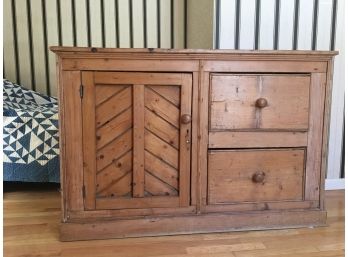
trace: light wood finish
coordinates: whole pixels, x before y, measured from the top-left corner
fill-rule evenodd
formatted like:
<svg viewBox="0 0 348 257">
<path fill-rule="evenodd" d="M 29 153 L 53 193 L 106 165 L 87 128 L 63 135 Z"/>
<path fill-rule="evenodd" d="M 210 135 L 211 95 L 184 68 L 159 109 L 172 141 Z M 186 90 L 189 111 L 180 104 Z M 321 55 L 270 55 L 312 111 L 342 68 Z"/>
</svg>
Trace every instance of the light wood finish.
<svg viewBox="0 0 348 257">
<path fill-rule="evenodd" d="M 133 257 L 139 256 L 148 257 L 160 256 L 171 257 L 237 257 L 283 256 L 288 257 L 300 256 L 305 257 L 344 257 L 344 217 L 345 213 L 344 206 L 344 191 L 330 191 L 326 192 L 328 216 L 328 226 L 316 228 L 286 229 L 280 230 L 236 232 L 154 237 L 87 241 L 72 242 L 68 243 L 59 241 L 60 195 L 57 190 L 41 191 L 16 191 L 8 192 L 4 191 L 4 256 L 11 257 L 30 256 L 53 257 L 59 256 L 64 257 L 72 256 L 77 257 L 90 257 L 94 256 L 113 257 L 122 257 L 126 256 Z"/>
<path fill-rule="evenodd" d="M 241 150 L 235 151 L 229 150 L 213 151 L 209 151 L 208 164 L 208 204 L 247 202 L 260 202 L 290 200 L 303 200 L 303 194 L 304 159 L 305 155 L 304 150 L 288 150 Z"/>
<path fill-rule="evenodd" d="M 270 70 L 274 72 L 290 72 L 294 73 L 299 72 L 304 72 L 308 73 L 313 72 L 321 72 L 326 71 L 326 62 L 309 62 L 287 61 L 286 58 L 279 60 L 276 58 L 271 61 L 260 61 L 258 62 L 246 60 L 244 61 L 242 57 L 243 62 L 233 61 L 221 61 L 217 62 L 213 61 L 205 61 L 204 66 L 205 70 L 212 72 L 251 72 L 255 71 L 260 72 L 266 72 Z M 281 59 L 281 55 L 277 57 Z"/>
<path fill-rule="evenodd" d="M 310 111 L 311 113 L 309 121 L 310 130 L 309 131 L 308 140 L 306 172 L 306 179 L 305 200 L 319 200 L 320 196 L 319 194 L 320 190 L 321 171 L 322 153 L 321 155 L 322 149 L 323 131 L 324 111 L 325 95 L 326 77 L 326 73 L 316 73 L 312 75 L 310 92 L 311 94 L 311 100 Z"/>
<path fill-rule="evenodd" d="M 134 141 L 133 150 L 133 197 L 144 197 L 145 187 L 145 155 L 144 151 L 145 141 L 145 114 L 144 91 L 144 85 L 136 84 L 133 87 L 133 101 L 134 105 L 133 114 L 134 121 L 133 122 L 133 143 Z"/>
<path fill-rule="evenodd" d="M 96 175 L 95 171 L 97 166 L 96 157 L 96 141 L 95 137 L 96 133 L 95 116 L 95 97 L 94 76 L 93 72 L 82 72 L 82 83 L 84 86 L 84 93 L 87 97 L 82 101 L 82 112 L 83 124 L 94 124 L 91 126 L 83 126 L 83 149 L 84 171 L 84 187 L 83 191 L 84 197 L 84 205 L 85 209 L 90 210 L 95 209 L 95 196 L 94 196 L 96 189 Z"/>
<path fill-rule="evenodd" d="M 209 132 L 209 148 L 247 148 L 270 147 L 280 147 L 284 146 L 291 147 L 302 147 L 307 145 L 307 132 L 271 132 L 267 131 L 259 132 L 251 131 L 245 132 L 239 131 L 240 132 L 221 131 L 223 132 Z"/>
<path fill-rule="evenodd" d="M 63 210 L 62 239 L 66 240 L 200 232 L 324 225 L 326 214 L 323 198 L 324 176 L 326 169 L 328 128 L 332 71 L 332 59 L 336 52 L 309 51 L 250 51 L 208 50 L 132 49 L 71 48 L 52 47 L 53 51 L 57 53 L 61 124 L 63 124 L 61 145 L 62 161 L 62 206 Z M 69 155 L 78 157 L 70 160 Z"/>
<path fill-rule="evenodd" d="M 81 86 L 80 72 L 69 72 L 67 73 L 60 74 L 62 83 L 66 86 L 61 94 L 70 95 L 68 98 L 62 97 L 60 99 L 60 113 L 60 118 L 64 120 L 62 125 L 60 127 L 60 140 L 62 140 L 60 144 L 62 156 L 61 158 L 65 158 L 69 161 L 61 161 L 61 179 L 66 182 L 63 186 L 64 191 L 62 191 L 63 205 L 66 209 L 73 210 L 84 210 L 83 187 L 83 155 L 81 154 L 83 151 L 82 124 L 81 101 L 79 96 L 80 84 Z M 64 212 L 63 220 L 67 220 L 66 212 Z M 69 172 L 74 171 L 73 174 Z M 77 110 L 72 112 L 71 110 Z"/>
<path fill-rule="evenodd" d="M 212 77 L 211 87 L 210 124 L 210 130 L 258 129 L 289 129 L 308 130 L 309 91 L 310 81 L 310 76 L 286 75 L 214 75 Z M 259 106 L 260 99 L 264 101 L 265 106 Z"/>
<path fill-rule="evenodd" d="M 191 115 L 192 79 L 190 74 L 147 73 L 129 72 L 122 73 L 116 72 L 83 72 L 83 93 L 82 100 L 84 117 L 85 169 L 84 177 L 85 181 L 85 210 L 126 209 L 142 209 L 146 215 L 146 208 L 158 208 L 188 207 L 190 202 L 190 177 L 191 123 L 180 123 L 180 114 Z M 102 94 L 110 94 L 104 98 Z M 165 214 L 169 211 L 162 209 Z"/>
</svg>

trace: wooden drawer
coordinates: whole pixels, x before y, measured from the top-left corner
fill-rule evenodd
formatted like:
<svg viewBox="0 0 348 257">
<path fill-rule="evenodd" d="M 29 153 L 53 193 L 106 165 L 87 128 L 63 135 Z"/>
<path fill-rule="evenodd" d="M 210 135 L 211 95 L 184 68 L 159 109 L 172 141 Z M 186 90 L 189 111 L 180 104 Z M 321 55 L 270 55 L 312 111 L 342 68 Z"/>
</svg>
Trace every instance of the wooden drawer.
<svg viewBox="0 0 348 257">
<path fill-rule="evenodd" d="M 305 149 L 289 149 L 280 150 L 276 149 L 266 150 L 211 150 L 208 154 L 208 204 L 234 203 L 243 202 L 284 201 L 285 200 L 303 200 L 304 171 Z"/>
<path fill-rule="evenodd" d="M 276 129 L 287 130 L 301 130 L 305 131 L 308 129 L 309 111 L 309 99 L 310 75 L 280 74 L 268 75 L 264 74 L 256 75 L 243 75 L 239 74 L 231 75 L 225 75 L 215 74 L 211 76 L 210 101 L 210 131 L 249 129 L 268 129 L 272 130 Z"/>
</svg>

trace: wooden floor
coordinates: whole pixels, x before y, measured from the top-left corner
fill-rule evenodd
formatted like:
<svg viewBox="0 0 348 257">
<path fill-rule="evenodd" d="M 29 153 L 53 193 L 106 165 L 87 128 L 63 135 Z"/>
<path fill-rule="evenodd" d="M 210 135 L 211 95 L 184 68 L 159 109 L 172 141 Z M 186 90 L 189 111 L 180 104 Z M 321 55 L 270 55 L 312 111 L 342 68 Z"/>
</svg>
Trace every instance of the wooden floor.
<svg viewBox="0 0 348 257">
<path fill-rule="evenodd" d="M 292 256 L 323 257 L 344 256 L 344 191 L 327 191 L 328 227 L 264 231 L 222 233 L 140 238 L 70 242 L 61 243 L 58 239 L 58 232 L 60 213 L 60 204 L 59 193 L 53 189 L 38 191 L 4 192 L 4 256 L 41 257 L 69 256 L 74 257 L 118 257 L 145 257 L 149 256 L 166 257 L 224 257 L 228 256 L 241 257 L 248 257 L 275 256 L 288 257 Z"/>
</svg>

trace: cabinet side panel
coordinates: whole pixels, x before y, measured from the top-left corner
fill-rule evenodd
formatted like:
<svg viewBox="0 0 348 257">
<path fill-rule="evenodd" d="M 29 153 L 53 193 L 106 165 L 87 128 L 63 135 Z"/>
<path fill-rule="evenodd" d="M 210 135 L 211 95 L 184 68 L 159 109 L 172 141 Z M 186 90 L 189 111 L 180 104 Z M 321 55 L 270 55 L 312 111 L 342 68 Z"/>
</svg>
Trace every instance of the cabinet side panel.
<svg viewBox="0 0 348 257">
<path fill-rule="evenodd" d="M 321 173 L 321 161 L 323 129 L 324 106 L 325 96 L 326 73 L 313 73 L 311 78 L 310 99 L 310 111 L 309 126 L 308 141 L 307 156 L 306 173 L 305 196 L 305 200 L 319 200 L 320 185 Z"/>
<path fill-rule="evenodd" d="M 60 89 L 60 121 L 64 121 L 60 125 L 60 137 L 61 165 L 62 179 L 61 183 L 63 184 L 63 207 L 66 208 L 65 211 L 69 210 L 83 210 L 83 197 L 82 193 L 83 171 L 82 139 L 82 129 L 80 89 L 81 80 L 80 79 L 80 71 L 61 72 Z"/>
<path fill-rule="evenodd" d="M 327 168 L 328 154 L 328 146 L 329 136 L 331 109 L 332 90 L 333 84 L 333 65 L 334 61 L 330 60 L 327 67 L 328 67 L 326 79 L 325 105 L 324 117 L 323 138 L 322 152 L 321 179 L 320 202 L 320 207 L 323 211 L 325 209 L 324 202 L 325 180 L 327 172 L 328 166 Z"/>
</svg>

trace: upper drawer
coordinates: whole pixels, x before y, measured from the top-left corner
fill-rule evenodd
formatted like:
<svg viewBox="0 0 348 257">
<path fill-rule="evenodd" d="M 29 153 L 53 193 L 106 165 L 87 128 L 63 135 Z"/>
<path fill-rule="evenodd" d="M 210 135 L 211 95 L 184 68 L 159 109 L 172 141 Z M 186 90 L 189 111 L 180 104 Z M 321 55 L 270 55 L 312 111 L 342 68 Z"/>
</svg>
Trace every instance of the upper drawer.
<svg viewBox="0 0 348 257">
<path fill-rule="evenodd" d="M 310 79 L 310 75 L 280 74 L 267 74 L 253 75 L 233 74 L 229 75 L 223 74 L 212 74 L 210 93 L 210 130 L 266 129 L 301 130 L 308 130 L 309 97 Z"/>
</svg>

